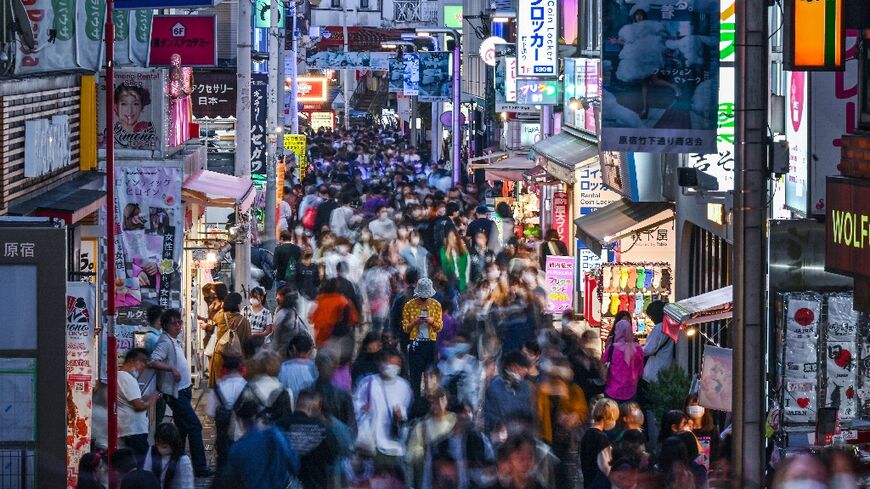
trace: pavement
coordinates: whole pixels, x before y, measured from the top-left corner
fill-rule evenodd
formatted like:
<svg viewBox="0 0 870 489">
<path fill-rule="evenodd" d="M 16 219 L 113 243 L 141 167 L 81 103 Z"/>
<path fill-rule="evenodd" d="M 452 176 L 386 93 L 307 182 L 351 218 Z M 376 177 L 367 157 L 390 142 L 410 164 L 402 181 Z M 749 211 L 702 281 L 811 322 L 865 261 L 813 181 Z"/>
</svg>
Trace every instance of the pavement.
<svg viewBox="0 0 870 489">
<path fill-rule="evenodd" d="M 216 468 L 216 453 L 214 448 L 215 436 L 215 426 L 212 418 L 206 416 L 205 411 L 207 399 L 206 395 L 208 391 L 205 387 L 195 390 L 193 397 L 195 410 L 201 420 L 203 427 L 202 435 L 209 467 Z M 207 478 L 195 478 L 195 489 L 206 489 L 210 487 L 212 477 Z"/>
</svg>

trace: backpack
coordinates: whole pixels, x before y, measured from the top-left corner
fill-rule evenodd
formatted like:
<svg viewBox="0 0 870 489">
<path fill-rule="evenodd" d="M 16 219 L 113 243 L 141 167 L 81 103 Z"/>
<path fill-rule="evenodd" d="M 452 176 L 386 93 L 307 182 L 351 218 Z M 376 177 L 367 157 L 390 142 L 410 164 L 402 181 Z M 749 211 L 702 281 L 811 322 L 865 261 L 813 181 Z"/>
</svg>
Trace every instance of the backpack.
<svg viewBox="0 0 870 489">
<path fill-rule="evenodd" d="M 302 220 L 302 224 L 305 228 L 309 230 L 313 230 L 315 226 L 316 219 L 317 213 L 317 206 L 309 206 L 305 211 Z"/>
<path fill-rule="evenodd" d="M 220 388 L 219 384 L 215 384 L 215 393 L 219 402 L 219 406 L 216 408 L 214 417 L 216 430 L 219 435 L 222 433 L 227 433 L 229 428 L 234 411 L 234 406 L 229 406 Z"/>
</svg>

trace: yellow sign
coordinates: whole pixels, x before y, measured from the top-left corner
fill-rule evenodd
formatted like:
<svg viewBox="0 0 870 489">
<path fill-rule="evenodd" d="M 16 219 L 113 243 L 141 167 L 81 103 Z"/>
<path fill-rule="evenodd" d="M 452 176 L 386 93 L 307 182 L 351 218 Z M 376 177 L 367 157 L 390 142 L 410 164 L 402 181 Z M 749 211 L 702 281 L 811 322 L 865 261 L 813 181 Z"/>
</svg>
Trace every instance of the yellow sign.
<svg viewBox="0 0 870 489">
<path fill-rule="evenodd" d="M 786 34 L 787 55 L 786 60 L 786 69 L 795 70 L 835 70 L 844 68 L 843 0 L 790 0 L 786 3 L 790 8 L 790 15 L 786 19 L 790 24 Z"/>
<path fill-rule="evenodd" d="M 307 158 L 306 153 L 307 147 L 306 136 L 304 135 L 284 134 L 284 149 L 287 151 L 291 151 L 295 157 L 295 162 L 299 172 L 299 177 L 300 181 L 304 178 L 307 170 Z"/>
</svg>

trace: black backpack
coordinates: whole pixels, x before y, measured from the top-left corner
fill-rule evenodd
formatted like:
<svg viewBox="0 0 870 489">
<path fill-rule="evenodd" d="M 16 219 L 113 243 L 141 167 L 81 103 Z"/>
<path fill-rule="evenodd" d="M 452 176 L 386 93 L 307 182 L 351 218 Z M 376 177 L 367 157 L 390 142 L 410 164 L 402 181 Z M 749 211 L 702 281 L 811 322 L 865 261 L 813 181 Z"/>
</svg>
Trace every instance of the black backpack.
<svg viewBox="0 0 870 489">
<path fill-rule="evenodd" d="M 219 434 L 227 432 L 234 412 L 234 406 L 228 406 L 228 405 L 218 383 L 215 386 L 215 393 L 219 401 L 219 405 L 216 409 L 214 418 L 215 422 L 216 430 Z"/>
</svg>

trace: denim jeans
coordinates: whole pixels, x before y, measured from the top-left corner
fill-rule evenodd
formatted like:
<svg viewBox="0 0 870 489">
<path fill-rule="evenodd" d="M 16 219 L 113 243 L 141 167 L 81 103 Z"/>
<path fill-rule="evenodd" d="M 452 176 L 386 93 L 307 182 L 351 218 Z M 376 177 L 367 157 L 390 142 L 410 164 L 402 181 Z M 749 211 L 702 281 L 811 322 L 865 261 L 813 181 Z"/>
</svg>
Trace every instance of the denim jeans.
<svg viewBox="0 0 870 489">
<path fill-rule="evenodd" d="M 202 425 L 191 404 L 192 398 L 192 388 L 189 387 L 178 392 L 178 398 L 174 398 L 170 396 L 165 396 L 168 405 L 171 409 L 173 414 L 173 420 L 181 435 L 183 441 L 186 439 L 189 446 L 191 461 L 195 472 L 202 471 L 208 469 L 202 437 Z"/>
<path fill-rule="evenodd" d="M 421 385 L 423 375 L 428 368 L 436 363 L 436 341 L 412 341 L 408 347 L 409 380 L 415 400 L 421 398 Z"/>
</svg>

